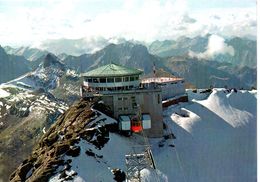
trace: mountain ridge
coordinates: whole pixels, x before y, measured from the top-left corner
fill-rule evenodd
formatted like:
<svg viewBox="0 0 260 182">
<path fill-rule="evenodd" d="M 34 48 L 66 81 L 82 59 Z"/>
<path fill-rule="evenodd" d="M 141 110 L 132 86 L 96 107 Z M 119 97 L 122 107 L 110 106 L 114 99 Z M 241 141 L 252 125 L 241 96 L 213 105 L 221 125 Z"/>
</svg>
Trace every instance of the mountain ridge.
<svg viewBox="0 0 260 182">
<path fill-rule="evenodd" d="M 23 56 L 9 55 L 6 53 L 4 49 L 0 46 L 0 83 L 8 81 L 17 77 L 21 75 L 26 73 L 26 72 L 30 71 L 29 63 Z"/>
<path fill-rule="evenodd" d="M 60 55 L 63 59 L 59 61 L 63 63 L 69 68 L 74 70 L 79 73 L 82 73 L 98 67 L 98 66 L 108 64 L 113 62 L 131 67 L 142 69 L 146 75 L 152 72 L 154 63 L 158 68 L 162 68 L 174 74 L 185 78 L 189 82 L 199 88 L 203 88 L 212 86 L 224 87 L 224 86 L 250 89 L 252 87 L 256 87 L 256 68 L 252 65 L 254 61 L 256 52 L 252 51 L 248 51 L 250 47 L 254 47 L 255 43 L 250 40 L 246 40 L 239 38 L 232 38 L 232 45 L 228 43 L 228 39 L 224 41 L 220 38 L 215 36 L 215 38 L 222 45 L 229 49 L 233 45 L 235 50 L 233 58 L 230 54 L 216 55 L 212 60 L 204 59 L 202 60 L 196 56 L 192 58 L 189 54 L 190 50 L 194 51 L 193 54 L 197 54 L 198 50 L 200 55 L 208 53 L 206 49 L 209 40 L 213 36 L 209 34 L 209 35 L 202 37 L 198 37 L 192 38 L 182 37 L 174 41 L 170 40 L 166 40 L 166 48 L 174 44 L 175 48 L 175 52 L 177 55 L 170 57 L 169 56 L 164 58 L 150 53 L 148 48 L 146 48 L 143 44 L 125 41 L 125 42 L 118 44 L 110 44 L 92 54 L 84 54 L 79 56 L 65 55 Z M 32 70 L 37 69 L 44 59 L 45 55 L 44 55 L 29 63 Z M 237 57 L 241 57 L 241 65 L 232 63 L 237 60 Z M 207 73 L 205 79 L 201 77 L 200 68 L 202 72 Z M 235 53 L 239 50 L 248 45 L 248 47 L 240 53 Z M 248 57 L 252 62 L 247 65 L 245 61 Z M 241 40 L 245 42 L 237 48 L 234 44 L 240 44 Z M 186 69 L 180 67 L 181 63 Z M 176 61 L 185 61 L 183 63 Z M 218 52 L 220 50 L 214 50 Z M 191 61 L 194 64 L 190 64 Z"/>
<path fill-rule="evenodd" d="M 209 43 L 211 36 L 218 36 L 209 34 L 203 37 L 199 36 L 193 38 L 183 37 L 176 40 L 155 41 L 148 45 L 148 49 L 150 53 L 163 57 L 183 56 L 189 54 L 189 50 L 197 54 L 205 52 Z M 223 38 L 224 42 L 216 42 L 216 44 L 224 44 L 220 46 L 224 46 L 225 45 L 234 47 L 234 55 L 224 54 L 220 53 L 209 60 L 213 60 L 221 62 L 227 62 L 237 66 L 247 66 L 255 69 L 257 63 L 256 52 L 256 41 L 238 37 L 232 37 L 234 38 L 224 39 Z"/>
</svg>

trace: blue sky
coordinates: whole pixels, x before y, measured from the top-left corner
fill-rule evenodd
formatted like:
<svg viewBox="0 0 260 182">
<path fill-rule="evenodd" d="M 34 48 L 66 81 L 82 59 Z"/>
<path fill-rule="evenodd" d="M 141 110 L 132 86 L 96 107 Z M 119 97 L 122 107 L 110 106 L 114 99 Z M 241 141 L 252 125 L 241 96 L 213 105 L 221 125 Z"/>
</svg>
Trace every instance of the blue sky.
<svg viewBox="0 0 260 182">
<path fill-rule="evenodd" d="M 0 44 L 5 45 L 28 45 L 37 44 L 48 39 L 53 39 L 66 38 L 70 39 L 100 37 L 108 38 L 115 37 L 121 37 L 143 41 L 148 41 L 168 39 L 175 39 L 181 36 L 187 36 L 192 37 L 209 33 L 213 34 L 217 34 L 224 37 L 241 36 L 256 36 L 256 0 L 156 0 L 134 0 L 130 1 L 116 0 L 19 0 L 0 0 L 0 20 L 1 24 L 0 31 Z"/>
</svg>

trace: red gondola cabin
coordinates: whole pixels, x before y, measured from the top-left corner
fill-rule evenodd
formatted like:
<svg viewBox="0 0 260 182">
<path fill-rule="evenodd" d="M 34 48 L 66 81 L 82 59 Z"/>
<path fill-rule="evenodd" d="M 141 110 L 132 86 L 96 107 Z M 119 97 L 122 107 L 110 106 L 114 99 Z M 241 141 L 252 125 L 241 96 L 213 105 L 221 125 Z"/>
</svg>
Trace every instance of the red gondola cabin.
<svg viewBox="0 0 260 182">
<path fill-rule="evenodd" d="M 140 120 L 137 116 L 133 116 L 135 117 L 132 117 L 131 122 L 131 131 L 135 133 L 141 132 L 143 130 L 142 125 L 142 123 L 141 118 Z"/>
</svg>

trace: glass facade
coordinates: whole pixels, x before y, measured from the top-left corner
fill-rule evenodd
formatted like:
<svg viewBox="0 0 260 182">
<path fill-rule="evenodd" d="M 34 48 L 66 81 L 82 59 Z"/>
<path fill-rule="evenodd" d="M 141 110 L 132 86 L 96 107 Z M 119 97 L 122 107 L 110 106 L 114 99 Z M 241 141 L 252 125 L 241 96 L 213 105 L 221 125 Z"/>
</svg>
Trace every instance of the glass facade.
<svg viewBox="0 0 260 182">
<path fill-rule="evenodd" d="M 107 83 L 120 82 L 124 82 L 135 81 L 139 80 L 139 75 L 134 75 L 132 76 L 116 77 L 109 77 L 105 78 L 107 77 L 101 78 L 85 78 L 85 81 L 91 83 Z"/>
<path fill-rule="evenodd" d="M 120 76 L 110 77 L 85 77 L 84 79 L 86 83 L 85 82 L 85 86 L 90 90 L 95 91 L 114 91 L 127 90 L 131 90 L 135 88 L 139 88 L 140 86 L 140 84 L 139 75 L 132 75 L 128 76 L 124 76 L 118 77 Z"/>
</svg>

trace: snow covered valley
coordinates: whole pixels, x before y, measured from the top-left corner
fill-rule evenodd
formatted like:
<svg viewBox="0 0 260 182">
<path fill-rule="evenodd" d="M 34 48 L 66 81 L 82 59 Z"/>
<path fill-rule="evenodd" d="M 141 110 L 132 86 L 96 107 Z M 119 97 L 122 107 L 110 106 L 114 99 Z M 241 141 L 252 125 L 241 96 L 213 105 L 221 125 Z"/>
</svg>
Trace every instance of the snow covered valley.
<svg viewBox="0 0 260 182">
<path fill-rule="evenodd" d="M 235 182 L 256 181 L 256 91 L 241 91 L 221 89 L 213 89 L 212 93 L 203 93 L 188 91 L 190 101 L 189 102 L 171 106 L 164 111 L 164 122 L 167 129 L 164 137 L 155 139 L 149 139 L 157 170 L 145 169 L 141 171 L 142 181 L 158 181 L 199 182 Z M 126 172 L 125 159 L 125 155 L 132 152 L 132 147 L 143 143 L 143 139 L 141 135 L 134 135 L 127 137 L 120 135 L 111 129 L 115 120 L 101 113 L 91 110 L 87 103 L 81 103 L 74 106 L 64 113 L 43 137 L 39 143 L 39 147 L 34 150 L 31 156 L 20 165 L 11 177 L 12 181 L 22 178 L 31 181 L 38 179 L 47 179 L 52 182 L 67 180 L 68 181 L 115 181 L 115 176 L 112 172 L 117 170 L 122 173 Z M 167 137 L 171 130 L 176 138 L 172 139 Z"/>
</svg>

